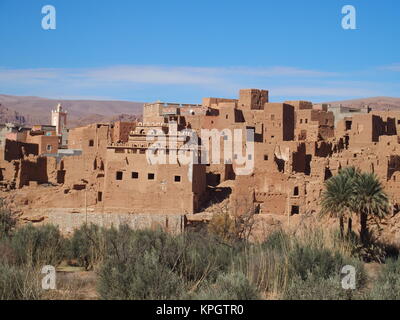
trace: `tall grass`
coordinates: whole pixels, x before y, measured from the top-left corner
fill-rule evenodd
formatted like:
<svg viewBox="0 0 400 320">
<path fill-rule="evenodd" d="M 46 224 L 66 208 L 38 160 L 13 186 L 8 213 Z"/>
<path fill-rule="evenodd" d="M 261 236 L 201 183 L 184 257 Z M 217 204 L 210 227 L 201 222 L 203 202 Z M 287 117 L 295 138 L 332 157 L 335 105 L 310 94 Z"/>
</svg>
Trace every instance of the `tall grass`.
<svg viewBox="0 0 400 320">
<path fill-rule="evenodd" d="M 261 243 L 253 243 L 228 239 L 211 232 L 194 232 L 172 235 L 160 230 L 134 230 L 125 225 L 115 228 L 104 228 L 93 225 L 85 225 L 75 231 L 71 238 L 65 239 L 54 226 L 35 227 L 29 225 L 12 231 L 8 236 L 0 238 L 0 299 L 36 299 L 55 296 L 39 290 L 40 267 L 49 264 L 56 266 L 62 261 L 94 270 L 97 290 L 101 299 L 246 299 L 361 299 L 371 297 L 375 299 L 398 299 L 400 287 L 400 265 L 398 261 L 389 261 L 370 292 L 366 284 L 367 277 L 361 260 L 354 256 L 354 244 L 351 239 L 341 240 L 337 232 L 305 227 L 295 232 L 278 231 L 271 234 Z M 344 290 L 341 286 L 341 270 L 347 264 L 356 268 L 356 290 Z M 69 293 L 65 298 L 74 297 Z"/>
</svg>

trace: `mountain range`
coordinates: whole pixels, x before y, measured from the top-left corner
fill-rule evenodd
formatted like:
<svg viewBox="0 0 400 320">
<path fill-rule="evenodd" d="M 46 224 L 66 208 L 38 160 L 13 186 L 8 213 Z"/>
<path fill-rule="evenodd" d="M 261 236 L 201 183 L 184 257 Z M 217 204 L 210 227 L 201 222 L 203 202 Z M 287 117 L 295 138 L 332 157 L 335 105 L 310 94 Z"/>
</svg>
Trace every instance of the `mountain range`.
<svg viewBox="0 0 400 320">
<path fill-rule="evenodd" d="M 68 126 L 71 128 L 98 122 L 107 122 L 141 120 L 142 114 L 143 102 L 137 102 L 124 101 L 76 100 L 51 99 L 29 96 L 17 96 L 0 94 L 0 123 L 12 122 L 23 125 L 44 124 L 50 124 L 51 110 L 55 109 L 59 102 L 68 113 Z M 400 110 L 400 98 L 388 97 L 374 97 L 358 99 L 326 102 L 335 105 L 339 105 L 357 107 L 369 106 L 374 110 Z"/>
<path fill-rule="evenodd" d="M 54 110 L 59 103 L 68 113 L 68 126 L 72 128 L 96 122 L 111 122 L 119 120 L 131 121 L 141 117 L 143 105 L 141 102 L 117 101 L 79 100 L 47 99 L 47 98 L 24 96 L 0 95 L 0 123 L 11 122 L 24 125 L 43 124 L 50 124 L 51 110 Z"/>
</svg>

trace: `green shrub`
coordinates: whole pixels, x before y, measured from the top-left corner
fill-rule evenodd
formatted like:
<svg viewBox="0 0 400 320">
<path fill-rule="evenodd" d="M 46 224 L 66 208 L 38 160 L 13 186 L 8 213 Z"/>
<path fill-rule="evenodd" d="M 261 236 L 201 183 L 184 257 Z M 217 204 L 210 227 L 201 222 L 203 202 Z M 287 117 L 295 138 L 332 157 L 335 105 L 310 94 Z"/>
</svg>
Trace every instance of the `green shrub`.
<svg viewBox="0 0 400 320">
<path fill-rule="evenodd" d="M 312 274 L 318 277 L 326 279 L 332 276 L 332 274 L 338 273 L 343 266 L 344 258 L 338 253 L 328 249 L 322 248 L 307 247 L 299 244 L 295 244 L 289 253 L 289 272 L 294 276 L 300 276 L 303 280 L 307 279 L 308 275 Z"/>
<path fill-rule="evenodd" d="M 170 270 L 170 269 L 160 262 L 159 252 L 154 249 L 146 252 L 141 256 L 130 256 L 125 264 L 117 260 L 107 259 L 101 268 L 99 274 L 98 291 L 102 299 L 121 299 L 138 300 L 155 299 L 159 300 L 168 299 L 178 299 L 184 291 L 184 282 L 178 275 Z"/>
<path fill-rule="evenodd" d="M 0 238 L 7 237 L 9 237 L 11 233 L 14 229 L 16 225 L 16 220 L 15 218 L 9 210 L 4 207 L 1 201 L 0 202 Z"/>
<path fill-rule="evenodd" d="M 64 257 L 65 251 L 65 240 L 57 227 L 50 225 L 35 227 L 30 224 L 17 230 L 12 237 L 11 242 L 11 246 L 14 252 L 17 264 L 20 265 L 26 264 L 27 265 L 38 266 L 51 265 L 56 266 L 61 262 Z"/>
<path fill-rule="evenodd" d="M 35 275 L 38 273 L 34 273 L 25 268 L 21 268 L 16 266 L 11 266 L 7 264 L 0 263 L 0 300 L 28 300 L 39 299 L 41 291 L 38 279 Z"/>
<path fill-rule="evenodd" d="M 400 260 L 388 259 L 386 263 L 374 284 L 369 297 L 370 299 L 381 300 L 400 300 Z"/>
<path fill-rule="evenodd" d="M 314 274 L 309 274 L 304 281 L 300 275 L 294 276 L 291 280 L 287 289 L 282 298 L 285 300 L 350 300 L 353 296 L 353 290 L 344 290 L 341 286 L 341 279 L 339 275 L 333 275 L 327 278 L 323 278 Z"/>
<path fill-rule="evenodd" d="M 215 283 L 209 283 L 204 286 L 199 292 L 191 297 L 192 299 L 207 300 L 255 300 L 260 299 L 260 295 L 257 291 L 256 287 L 252 285 L 243 273 L 239 272 L 233 272 L 225 274 L 220 274 L 216 279 Z"/>
<path fill-rule="evenodd" d="M 86 224 L 75 230 L 72 236 L 68 242 L 68 248 L 67 257 L 71 260 L 75 260 L 78 265 L 83 267 L 87 270 L 93 269 L 94 266 L 100 262 L 104 258 L 105 250 L 105 239 L 104 230 L 98 226 L 94 224 L 86 225 Z"/>
<path fill-rule="evenodd" d="M 201 279 L 206 279 L 214 282 L 219 274 L 227 271 L 231 264 L 237 248 L 229 246 L 223 243 L 218 242 L 215 238 L 210 235 L 206 236 L 200 234 L 192 233 L 183 235 L 182 242 L 179 243 L 184 246 L 179 251 L 183 253 L 179 257 L 177 268 L 180 274 L 184 277 L 186 281 L 198 281 Z"/>
</svg>

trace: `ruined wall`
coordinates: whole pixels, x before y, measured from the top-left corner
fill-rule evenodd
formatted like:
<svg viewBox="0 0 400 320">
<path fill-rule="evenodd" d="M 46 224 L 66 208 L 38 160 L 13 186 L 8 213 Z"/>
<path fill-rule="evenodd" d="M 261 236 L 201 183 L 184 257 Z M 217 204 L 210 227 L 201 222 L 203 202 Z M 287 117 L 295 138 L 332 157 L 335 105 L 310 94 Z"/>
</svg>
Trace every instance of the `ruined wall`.
<svg viewBox="0 0 400 320">
<path fill-rule="evenodd" d="M 1 151 L 5 154 L 4 155 L 3 159 L 7 161 L 17 160 L 22 158 L 26 155 L 38 155 L 39 153 L 39 149 L 37 144 L 26 143 L 17 141 L 10 140 L 6 139 L 5 144 L 5 148 Z"/>
<path fill-rule="evenodd" d="M 148 163 L 145 154 L 139 152 L 139 149 L 121 149 L 108 148 L 107 153 L 103 199 L 104 207 L 120 207 L 131 208 L 136 211 L 148 213 L 192 213 L 196 211 L 197 207 L 196 198 L 200 198 L 206 188 L 205 181 L 205 165 L 194 165 L 195 169 L 191 171 L 189 166 L 179 164 L 153 165 Z M 188 180 L 190 174 L 192 181 Z"/>
<path fill-rule="evenodd" d="M 114 123 L 114 126 L 112 132 L 112 141 L 115 142 L 127 142 L 129 137 L 129 133 L 136 128 L 136 123 L 132 122 L 123 122 L 119 121 Z"/>
<path fill-rule="evenodd" d="M 68 149 L 78 149 L 83 151 L 83 154 L 98 154 L 104 157 L 105 155 L 107 145 L 112 138 L 112 126 L 108 124 L 93 124 L 88 126 L 72 129 L 69 131 L 68 144 Z"/>
</svg>

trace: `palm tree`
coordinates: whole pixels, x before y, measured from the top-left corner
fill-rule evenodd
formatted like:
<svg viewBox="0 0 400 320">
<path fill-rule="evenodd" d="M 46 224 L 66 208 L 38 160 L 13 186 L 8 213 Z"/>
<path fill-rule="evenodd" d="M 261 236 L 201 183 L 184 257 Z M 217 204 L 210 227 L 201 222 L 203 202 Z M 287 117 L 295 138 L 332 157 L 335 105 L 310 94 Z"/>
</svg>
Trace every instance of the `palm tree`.
<svg viewBox="0 0 400 320">
<path fill-rule="evenodd" d="M 368 231 L 367 220 L 368 216 L 372 216 L 380 218 L 384 217 L 389 211 L 389 204 L 388 197 L 384 191 L 382 185 L 376 175 L 372 173 L 361 173 L 354 181 L 354 189 L 352 195 L 352 206 L 359 216 L 360 218 L 360 237 L 363 244 L 366 245 L 368 241 Z"/>
<path fill-rule="evenodd" d="M 332 216 L 339 218 L 340 231 L 340 235 L 343 239 L 344 233 L 344 216 L 351 206 L 352 195 L 353 189 L 353 184 L 348 171 L 341 170 L 338 175 L 332 177 L 325 182 L 325 190 L 322 195 L 321 205 L 322 209 L 321 214 L 329 214 Z"/>
<path fill-rule="evenodd" d="M 358 178 L 361 173 L 361 172 L 358 168 L 352 167 L 348 167 L 341 169 L 339 174 L 345 176 L 347 179 L 349 184 L 351 184 L 354 188 L 354 181 Z M 347 234 L 349 237 L 352 232 L 352 222 L 351 213 L 355 212 L 354 203 L 354 197 L 352 197 L 352 192 L 347 196 L 349 196 L 348 201 L 348 210 L 349 214 L 348 221 Z"/>
</svg>

